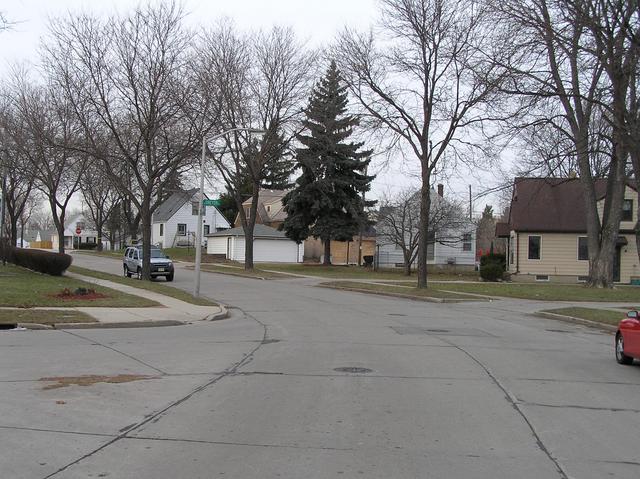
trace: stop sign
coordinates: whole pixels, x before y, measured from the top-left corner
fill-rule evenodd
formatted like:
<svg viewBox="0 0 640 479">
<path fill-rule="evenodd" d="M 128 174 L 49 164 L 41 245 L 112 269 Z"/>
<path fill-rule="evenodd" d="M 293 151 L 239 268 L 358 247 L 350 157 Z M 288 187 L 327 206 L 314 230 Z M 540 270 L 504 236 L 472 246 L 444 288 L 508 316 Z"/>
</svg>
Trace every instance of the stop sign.
<svg viewBox="0 0 640 479">
<path fill-rule="evenodd" d="M 81 228 L 77 227 L 75 231 L 77 235 L 80 235 L 81 233 Z"/>
</svg>

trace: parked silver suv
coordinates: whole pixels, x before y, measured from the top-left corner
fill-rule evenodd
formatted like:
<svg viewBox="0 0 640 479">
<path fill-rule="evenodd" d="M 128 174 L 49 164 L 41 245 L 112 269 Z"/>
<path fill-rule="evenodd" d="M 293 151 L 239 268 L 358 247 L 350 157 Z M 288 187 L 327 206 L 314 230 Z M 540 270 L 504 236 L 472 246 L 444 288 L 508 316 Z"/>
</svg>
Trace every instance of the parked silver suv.
<svg viewBox="0 0 640 479">
<path fill-rule="evenodd" d="M 167 281 L 173 281 L 174 277 L 174 266 L 170 258 L 165 255 L 160 248 L 152 247 L 150 257 L 151 278 L 155 277 L 164 276 Z M 123 265 L 124 275 L 128 277 L 136 274 L 139 280 L 142 275 L 142 266 L 143 250 L 142 246 L 132 246 L 126 248 L 123 260 Z"/>
</svg>

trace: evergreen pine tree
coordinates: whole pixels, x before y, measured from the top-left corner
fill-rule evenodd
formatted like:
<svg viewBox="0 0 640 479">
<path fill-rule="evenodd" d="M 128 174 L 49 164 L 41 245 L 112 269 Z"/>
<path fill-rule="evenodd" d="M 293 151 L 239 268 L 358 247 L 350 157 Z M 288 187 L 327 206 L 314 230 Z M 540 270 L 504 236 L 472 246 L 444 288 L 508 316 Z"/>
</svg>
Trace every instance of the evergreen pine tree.
<svg viewBox="0 0 640 479">
<path fill-rule="evenodd" d="M 364 201 L 363 194 L 370 189 L 370 184 L 374 177 L 366 174 L 371 154 L 370 150 L 359 151 L 363 143 L 347 142 L 359 122 L 357 118 L 347 114 L 348 94 L 335 63 L 332 62 L 325 76 L 316 86 L 312 92 L 303 125 L 306 130 L 296 137 L 303 146 L 296 151 L 296 166 L 302 171 L 293 189 L 282 199 L 287 216 L 282 227 L 289 238 L 301 243 L 310 236 L 321 239 L 324 244 L 324 264 L 330 264 L 330 240 L 350 241 L 367 222 L 365 208 L 375 205 L 375 201 Z"/>
</svg>

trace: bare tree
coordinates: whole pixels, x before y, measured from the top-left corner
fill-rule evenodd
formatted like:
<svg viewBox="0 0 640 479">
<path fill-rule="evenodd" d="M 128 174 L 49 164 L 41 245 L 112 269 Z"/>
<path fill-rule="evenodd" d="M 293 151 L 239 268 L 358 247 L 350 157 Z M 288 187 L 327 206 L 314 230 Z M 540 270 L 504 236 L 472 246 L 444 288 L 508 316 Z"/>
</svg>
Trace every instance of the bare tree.
<svg viewBox="0 0 640 479">
<path fill-rule="evenodd" d="M 161 189 L 179 172 L 190 167 L 203 133 L 202 114 L 194 118 L 190 104 L 197 94 L 189 81 L 189 56 L 193 37 L 183 26 L 183 11 L 174 1 L 138 7 L 130 14 L 105 20 L 80 15 L 54 21 L 50 25 L 50 38 L 46 45 L 46 64 L 51 76 L 63 86 L 74 101 L 75 111 L 84 128 L 85 140 L 83 150 L 100 161 L 107 176 L 127 198 L 140 216 L 143 250 L 149 251 L 151 244 L 151 220 Z M 141 274 L 143 278 L 150 279 L 150 255 L 144 254 Z M 114 144 L 115 148 L 105 147 L 105 143 Z"/>
<path fill-rule="evenodd" d="M 438 169 L 451 168 L 456 161 L 472 161 L 485 155 L 481 142 L 469 140 L 474 134 L 480 139 L 480 130 L 492 117 L 487 106 L 498 102 L 500 86 L 505 79 L 505 69 L 494 58 L 504 54 L 493 42 L 490 11 L 484 2 L 456 0 L 382 0 L 382 25 L 376 33 L 362 34 L 347 30 L 338 38 L 337 61 L 349 85 L 352 94 L 362 109 L 361 113 L 375 127 L 388 134 L 391 142 L 401 147 L 407 157 L 413 158 L 420 166 L 421 191 L 420 198 L 420 238 L 429 238 L 432 180 Z M 427 287 L 427 242 L 422 240 L 418 245 L 418 287 Z"/>
<path fill-rule="evenodd" d="M 507 0 L 496 2 L 496 10 L 510 34 L 512 43 L 522 54 L 522 62 L 509 64 L 514 74 L 514 80 L 506 90 L 524 102 L 518 106 L 531 116 L 527 126 L 546 125 L 557 131 L 568 156 L 574 159 L 584 196 L 588 237 L 590 286 L 611 287 L 613 279 L 613 260 L 619 228 L 625 181 L 627 151 L 615 128 L 603 129 L 603 120 L 611 125 L 609 108 L 611 85 L 607 78 L 607 68 L 601 59 L 606 47 L 602 42 L 598 42 L 589 27 L 589 18 L 576 7 L 592 4 L 597 0 L 570 2 L 555 0 Z M 597 205 L 599 197 L 596 190 L 596 172 L 605 173 L 608 179 L 602 219 L 599 215 Z M 599 141 L 593 141 L 595 133 Z"/>
<path fill-rule="evenodd" d="M 12 128 L 6 130 L 10 136 L 18 154 L 28 162 L 29 173 L 35 179 L 34 186 L 43 193 L 50 207 L 59 240 L 58 252 L 64 253 L 64 233 L 67 208 L 71 199 L 78 190 L 83 169 L 87 161 L 87 157 L 74 151 L 73 147 L 79 140 L 81 130 L 68 97 L 54 85 L 40 86 L 30 84 L 25 77 L 17 78 L 12 91 L 12 102 L 19 119 Z"/>
<path fill-rule="evenodd" d="M 30 206 L 29 202 L 34 188 L 35 177 L 31 172 L 28 159 L 20 150 L 12 139 L 13 135 L 20 135 L 21 142 L 28 133 L 24 125 L 20 126 L 15 110 L 10 106 L 8 95 L 3 94 L 3 104 L 0 108 L 0 143 L 2 147 L 0 151 L 0 172 L 4 175 L 3 196 L 1 200 L 4 204 L 9 230 L 9 238 L 11 245 L 17 245 L 18 231 L 18 223 Z"/>
<path fill-rule="evenodd" d="M 210 89 L 209 97 L 217 99 L 219 116 L 218 131 L 234 130 L 217 145 L 210 145 L 209 154 L 216 172 L 222 179 L 228 192 L 234 198 L 245 235 L 245 269 L 253 269 L 253 234 L 257 213 L 259 191 L 263 185 L 274 180 L 273 175 L 288 177 L 290 172 L 280 166 L 291 154 L 290 144 L 296 133 L 297 123 L 313 72 L 313 55 L 306 52 L 290 29 L 273 28 L 270 32 L 251 35 L 241 35 L 230 23 L 221 23 L 214 29 L 203 33 L 199 56 L 202 60 L 200 71 Z M 247 212 L 242 206 L 247 179 L 251 185 L 252 207 Z M 258 129 L 264 132 L 261 139 L 254 138 L 246 129 Z"/>
<path fill-rule="evenodd" d="M 378 214 L 377 235 L 383 244 L 390 244 L 399 246 L 403 253 L 404 272 L 407 276 L 411 274 L 411 266 L 416 259 L 419 246 L 422 242 L 420 229 L 421 193 L 419 189 L 411 188 L 399 191 L 396 195 L 388 195 L 382 200 Z M 472 228 L 460 203 L 436 195 L 431 202 L 430 210 L 429 238 L 423 242 L 432 247 L 436 243 L 447 245 L 456 245 L 461 243 L 462 239 L 460 233 L 464 228 Z"/>
<path fill-rule="evenodd" d="M 117 190 L 105 176 L 103 171 L 101 163 L 93 162 L 86 167 L 83 173 L 80 188 L 92 222 L 95 226 L 97 234 L 97 250 L 102 251 L 103 247 L 104 229 L 112 214 L 119 204 L 120 196 Z"/>
</svg>

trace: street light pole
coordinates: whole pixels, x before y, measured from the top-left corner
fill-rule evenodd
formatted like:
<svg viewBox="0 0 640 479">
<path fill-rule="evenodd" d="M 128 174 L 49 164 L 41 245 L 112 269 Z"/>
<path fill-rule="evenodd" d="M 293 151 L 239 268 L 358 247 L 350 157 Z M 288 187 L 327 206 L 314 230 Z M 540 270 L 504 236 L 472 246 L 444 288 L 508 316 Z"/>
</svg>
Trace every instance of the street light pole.
<svg viewBox="0 0 640 479">
<path fill-rule="evenodd" d="M 251 134 L 265 134 L 264 130 L 249 128 L 232 128 L 216 135 L 209 137 L 203 136 L 200 169 L 200 184 L 198 196 L 199 202 L 196 235 L 196 247 L 195 272 L 194 297 L 200 297 L 200 285 L 202 248 L 203 218 L 204 184 L 204 168 L 206 153 L 206 146 L 209 141 L 214 141 L 230 133 L 240 131 L 245 131 Z"/>
</svg>

